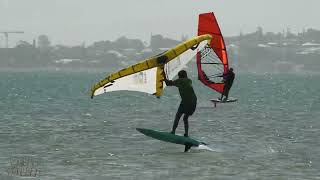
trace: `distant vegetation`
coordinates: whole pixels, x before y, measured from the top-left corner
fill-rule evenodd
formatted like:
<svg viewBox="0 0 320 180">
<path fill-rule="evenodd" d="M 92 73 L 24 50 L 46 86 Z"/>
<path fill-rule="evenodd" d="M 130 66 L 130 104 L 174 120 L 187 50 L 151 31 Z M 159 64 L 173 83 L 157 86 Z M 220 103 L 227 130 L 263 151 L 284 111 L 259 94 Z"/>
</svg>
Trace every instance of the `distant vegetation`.
<svg viewBox="0 0 320 180">
<path fill-rule="evenodd" d="M 164 51 L 187 39 L 187 37 L 182 36 L 181 40 L 175 40 L 163 37 L 162 35 L 155 35 L 151 36 L 149 44 L 138 39 L 130 39 L 126 37 L 121 37 L 114 41 L 107 40 L 95 42 L 88 46 L 82 44 L 77 46 L 53 45 L 51 43 L 46 35 L 40 35 L 36 42 L 30 43 L 25 41 L 21 41 L 13 48 L 0 48 L 0 68 L 42 68 L 47 67 L 76 69 L 85 68 L 99 68 L 109 70 L 113 70 L 133 63 Z M 284 32 L 275 33 L 271 32 L 264 33 L 262 28 L 258 27 L 256 32 L 245 34 L 240 33 L 239 36 L 229 37 L 225 37 L 228 52 L 231 65 L 239 71 L 252 72 L 297 72 L 302 71 L 307 72 L 320 70 L 320 31 L 313 29 L 309 29 L 297 34 L 291 33 L 289 29 Z"/>
<path fill-rule="evenodd" d="M 274 33 L 270 32 L 264 33 L 261 27 L 258 27 L 256 32 L 245 34 L 240 34 L 239 36 L 226 38 L 226 42 L 228 47 L 229 57 L 231 61 L 240 71 L 253 72 L 306 72 L 316 72 L 320 70 L 320 31 L 312 29 L 309 29 L 301 33 L 295 34 L 291 33 L 289 29 L 285 32 L 279 33 Z"/>
</svg>

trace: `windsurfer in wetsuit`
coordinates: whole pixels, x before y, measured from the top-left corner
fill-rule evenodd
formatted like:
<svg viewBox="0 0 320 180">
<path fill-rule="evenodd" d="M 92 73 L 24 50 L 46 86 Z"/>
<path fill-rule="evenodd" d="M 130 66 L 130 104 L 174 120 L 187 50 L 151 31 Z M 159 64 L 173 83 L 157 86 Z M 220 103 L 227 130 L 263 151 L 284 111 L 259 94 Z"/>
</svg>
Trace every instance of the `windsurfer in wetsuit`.
<svg viewBox="0 0 320 180">
<path fill-rule="evenodd" d="M 184 114 L 183 120 L 184 122 L 184 126 L 185 132 L 184 136 L 188 138 L 188 127 L 189 129 L 188 120 L 189 116 L 191 116 L 194 112 L 196 108 L 197 100 L 194 90 L 192 86 L 192 81 L 187 76 L 187 72 L 183 70 L 181 70 L 178 74 L 179 79 L 173 80 L 168 80 L 165 74 L 164 75 L 164 80 L 167 86 L 174 86 L 178 87 L 181 98 L 181 102 L 175 117 L 171 133 L 174 135 L 180 119 L 183 114 Z"/>
<path fill-rule="evenodd" d="M 223 77 L 223 81 L 225 85 L 224 86 L 223 93 L 221 95 L 221 99 L 220 97 L 221 101 L 224 95 L 225 97 L 226 98 L 222 101 L 226 101 L 228 98 L 229 92 L 231 88 L 235 77 L 235 73 L 233 72 L 233 68 L 230 68 L 227 73 L 222 75 Z"/>
</svg>

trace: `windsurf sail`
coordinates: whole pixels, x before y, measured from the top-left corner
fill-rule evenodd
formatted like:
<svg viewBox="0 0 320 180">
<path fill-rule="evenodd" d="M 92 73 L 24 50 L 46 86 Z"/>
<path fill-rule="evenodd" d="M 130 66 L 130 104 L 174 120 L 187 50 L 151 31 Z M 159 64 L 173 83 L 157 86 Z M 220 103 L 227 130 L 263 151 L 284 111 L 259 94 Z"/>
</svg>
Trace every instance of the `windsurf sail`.
<svg viewBox="0 0 320 180">
<path fill-rule="evenodd" d="M 149 58 L 138 63 L 113 73 L 109 75 L 105 78 L 97 83 L 92 87 L 91 94 L 91 98 L 97 95 L 99 95 L 107 92 L 124 90 L 133 91 L 137 91 L 152 94 L 158 97 L 162 96 L 163 88 L 165 87 L 163 83 L 164 79 L 163 75 L 163 71 L 166 71 L 168 78 L 172 79 L 196 54 L 200 48 L 204 48 L 206 44 L 210 43 L 212 36 L 208 34 L 204 34 L 190 39 L 180 44 L 175 47 L 164 52 L 160 54 Z"/>
<path fill-rule="evenodd" d="M 222 82 L 223 74 L 227 73 L 229 68 L 227 52 L 223 36 L 222 35 L 217 21 L 215 17 L 214 13 L 205 13 L 199 15 L 198 28 L 198 35 L 208 34 L 212 36 L 212 39 L 209 45 L 197 52 L 197 61 L 198 77 L 201 82 L 206 86 L 220 93 L 223 93 L 224 83 Z"/>
</svg>

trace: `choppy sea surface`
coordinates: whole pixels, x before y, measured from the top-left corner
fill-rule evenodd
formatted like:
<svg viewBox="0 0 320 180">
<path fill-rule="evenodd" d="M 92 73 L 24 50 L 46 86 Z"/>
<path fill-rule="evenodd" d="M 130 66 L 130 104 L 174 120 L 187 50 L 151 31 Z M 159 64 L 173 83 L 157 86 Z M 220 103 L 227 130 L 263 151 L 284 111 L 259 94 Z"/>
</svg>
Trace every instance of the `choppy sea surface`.
<svg viewBox="0 0 320 180">
<path fill-rule="evenodd" d="M 209 99 L 219 96 L 202 85 L 193 77 L 194 87 L 198 97 L 198 104 L 196 112 L 189 120 L 191 137 L 206 142 L 213 151 L 191 149 L 189 153 L 183 153 L 184 146 L 162 142 L 143 135 L 136 131 L 136 127 L 170 131 L 179 102 L 178 90 L 173 87 L 165 88 L 164 96 L 159 99 L 147 94 L 123 91 L 104 94 L 90 100 L 89 93 L 92 84 L 104 77 L 105 73 L 71 72 L 19 72 L 5 71 L 0 73 L 0 179 L 26 179 L 9 171 L 20 166 L 14 163 L 26 157 L 36 162 L 33 167 L 39 171 L 36 177 L 28 177 L 27 179 L 73 180 L 133 179 L 193 179 L 202 180 L 209 179 L 320 179 L 320 82 L 320 75 L 268 74 L 237 74 L 234 85 L 230 93 L 232 97 L 238 98 L 238 103 L 218 104 L 215 109 Z M 176 133 L 183 134 L 183 123 L 182 119 Z"/>
</svg>

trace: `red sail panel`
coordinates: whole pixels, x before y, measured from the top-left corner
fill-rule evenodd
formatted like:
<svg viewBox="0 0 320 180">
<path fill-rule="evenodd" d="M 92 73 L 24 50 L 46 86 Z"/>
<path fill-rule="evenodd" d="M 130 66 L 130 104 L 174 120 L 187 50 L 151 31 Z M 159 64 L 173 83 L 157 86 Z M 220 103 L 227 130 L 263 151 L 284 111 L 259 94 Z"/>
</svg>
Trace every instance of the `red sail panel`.
<svg viewBox="0 0 320 180">
<path fill-rule="evenodd" d="M 199 14 L 198 31 L 198 35 L 209 34 L 213 37 L 210 45 L 213 49 L 222 62 L 225 66 L 225 69 L 227 72 L 228 68 L 228 60 L 225 43 L 223 37 L 221 33 L 220 28 L 216 19 L 213 12 L 209 13 Z"/>
<path fill-rule="evenodd" d="M 209 81 L 211 80 L 208 80 L 203 70 L 202 71 L 201 60 L 201 53 L 199 50 L 197 53 L 197 62 L 198 76 L 199 80 L 205 85 L 210 88 L 220 93 L 222 93 L 224 88 L 224 83 L 213 83 Z"/>
<path fill-rule="evenodd" d="M 228 58 L 225 43 L 222 35 L 217 21 L 214 15 L 214 13 L 209 13 L 199 14 L 198 31 L 198 35 L 209 34 L 213 37 L 210 44 L 211 47 L 219 59 L 221 63 L 221 66 L 223 69 L 221 73 L 225 74 L 228 70 Z M 206 79 L 205 76 L 202 66 L 202 61 L 201 63 L 202 58 L 200 52 L 198 52 L 197 59 L 198 72 L 199 78 L 202 83 L 218 92 L 222 93 L 223 91 L 224 84 L 221 82 L 213 82 Z M 213 65 L 216 64 L 215 62 Z"/>
</svg>

